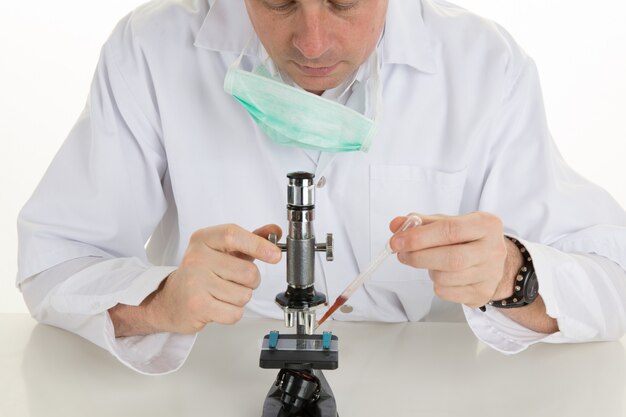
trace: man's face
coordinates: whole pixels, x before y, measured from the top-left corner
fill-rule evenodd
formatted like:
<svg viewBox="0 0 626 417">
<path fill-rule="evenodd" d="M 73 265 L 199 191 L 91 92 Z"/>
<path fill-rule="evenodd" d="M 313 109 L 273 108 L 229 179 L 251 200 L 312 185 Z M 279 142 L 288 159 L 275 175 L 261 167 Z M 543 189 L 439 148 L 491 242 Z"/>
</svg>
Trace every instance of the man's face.
<svg viewBox="0 0 626 417">
<path fill-rule="evenodd" d="M 326 90 L 337 86 L 346 79 L 369 57 L 376 45 L 384 24 L 388 0 L 245 0 L 250 19 L 259 38 L 272 59 L 281 71 L 289 75 L 293 81 L 306 90 L 319 94 Z"/>
</svg>

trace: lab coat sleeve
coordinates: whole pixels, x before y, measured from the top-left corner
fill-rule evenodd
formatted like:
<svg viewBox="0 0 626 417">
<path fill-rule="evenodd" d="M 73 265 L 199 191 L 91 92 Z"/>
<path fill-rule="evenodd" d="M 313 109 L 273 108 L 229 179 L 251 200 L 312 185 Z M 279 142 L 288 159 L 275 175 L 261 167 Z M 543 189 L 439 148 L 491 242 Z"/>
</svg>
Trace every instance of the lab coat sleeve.
<svg viewBox="0 0 626 417">
<path fill-rule="evenodd" d="M 553 335 L 537 334 L 517 324 L 491 306 L 486 313 L 464 307 L 466 317 L 475 334 L 485 342 L 498 350 L 511 353 L 518 352 L 539 341 L 558 343 L 616 340 L 626 333 L 626 214 L 616 201 L 605 191 L 575 173 L 562 159 L 548 131 L 537 71 L 531 59 L 523 58 L 517 70 L 512 68 L 509 87 L 503 96 L 503 103 L 485 134 L 491 143 L 479 210 L 500 215 L 507 234 L 520 238 L 532 257 L 539 283 L 539 292 L 545 303 L 548 315 L 558 321 L 559 331 Z"/>
<path fill-rule="evenodd" d="M 132 337 L 116 338 L 113 324 L 108 314 L 103 310 L 120 303 L 128 305 L 137 305 L 150 293 L 156 289 L 163 278 L 175 268 L 152 266 L 148 265 L 136 258 L 121 258 L 106 260 L 95 257 L 85 257 L 64 262 L 25 280 L 20 286 L 25 301 L 32 315 L 40 322 L 66 329 L 78 334 L 110 352 L 121 362 L 132 369 L 145 374 L 161 374 L 175 371 L 182 366 L 188 355 L 195 340 L 195 335 L 179 335 L 162 333 L 141 337 Z"/>
<path fill-rule="evenodd" d="M 165 152 L 162 145 L 156 98 L 140 48 L 132 34 L 132 29 L 127 18 L 120 23 L 103 49 L 85 109 L 18 218 L 19 248 L 17 285 L 22 289 L 33 316 L 39 320 L 68 330 L 86 338 L 109 351 L 133 369 L 147 373 L 162 373 L 174 370 L 182 364 L 192 346 L 194 337 L 170 334 L 158 334 L 145 337 L 115 339 L 112 325 L 107 310 L 119 303 L 136 305 L 157 288 L 159 284 L 176 267 L 152 265 L 147 259 L 145 245 L 167 208 L 162 183 L 167 168 Z"/>
</svg>

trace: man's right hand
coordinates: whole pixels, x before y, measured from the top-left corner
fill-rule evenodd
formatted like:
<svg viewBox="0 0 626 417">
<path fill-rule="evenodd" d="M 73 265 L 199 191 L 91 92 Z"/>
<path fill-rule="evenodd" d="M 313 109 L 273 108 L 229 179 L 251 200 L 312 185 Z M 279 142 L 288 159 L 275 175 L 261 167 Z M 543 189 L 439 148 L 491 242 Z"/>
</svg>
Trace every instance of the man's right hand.
<svg viewBox="0 0 626 417">
<path fill-rule="evenodd" d="M 278 263 L 281 258 L 281 250 L 265 238 L 271 233 L 281 236 L 281 228 L 276 225 L 266 225 L 252 232 L 247 231 L 236 225 L 221 225 L 198 230 L 192 235 L 187 249 L 178 269 L 171 274 L 138 308 L 143 308 L 143 314 L 131 314 L 136 319 L 143 318 L 143 325 L 135 326 L 127 321 L 123 311 L 130 306 L 118 305 L 109 311 L 116 330 L 116 337 L 161 332 L 192 333 L 198 332 L 208 323 L 234 324 L 241 319 L 245 306 L 251 299 L 253 290 L 260 286 L 260 272 L 254 263 L 256 259 L 269 263 Z"/>
</svg>

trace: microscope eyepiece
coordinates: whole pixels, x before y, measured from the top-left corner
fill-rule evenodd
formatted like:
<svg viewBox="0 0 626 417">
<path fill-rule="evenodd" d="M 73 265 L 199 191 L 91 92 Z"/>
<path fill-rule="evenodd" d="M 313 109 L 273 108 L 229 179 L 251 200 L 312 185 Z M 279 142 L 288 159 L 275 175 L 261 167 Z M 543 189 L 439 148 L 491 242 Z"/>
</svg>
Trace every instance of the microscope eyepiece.
<svg viewBox="0 0 626 417">
<path fill-rule="evenodd" d="M 306 172 L 295 172 L 287 175 L 288 179 L 288 198 L 287 205 L 289 209 L 301 210 L 304 209 L 313 209 L 315 204 L 314 191 L 314 174 Z"/>
<path fill-rule="evenodd" d="M 301 171 L 297 171 L 299 172 L 295 172 L 287 174 L 287 178 L 291 180 L 297 181 L 300 180 L 311 180 L 311 182 L 314 178 L 314 174 L 312 173 Z"/>
</svg>

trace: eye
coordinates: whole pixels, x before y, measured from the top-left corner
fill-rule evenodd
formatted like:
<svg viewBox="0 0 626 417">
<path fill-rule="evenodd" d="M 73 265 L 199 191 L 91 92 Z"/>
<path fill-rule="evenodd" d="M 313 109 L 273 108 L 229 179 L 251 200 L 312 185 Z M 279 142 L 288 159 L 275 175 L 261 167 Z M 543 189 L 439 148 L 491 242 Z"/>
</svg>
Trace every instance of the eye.
<svg viewBox="0 0 626 417">
<path fill-rule="evenodd" d="M 295 6 L 296 1 L 290 0 L 292 1 L 266 1 L 264 2 L 266 6 L 267 7 L 271 10 L 280 12 L 283 11 L 287 11 L 291 9 L 291 8 Z"/>
<path fill-rule="evenodd" d="M 334 8 L 339 11 L 345 11 L 349 10 L 353 8 L 357 5 L 358 1 L 332 1 L 331 3 L 333 8 Z"/>
</svg>

